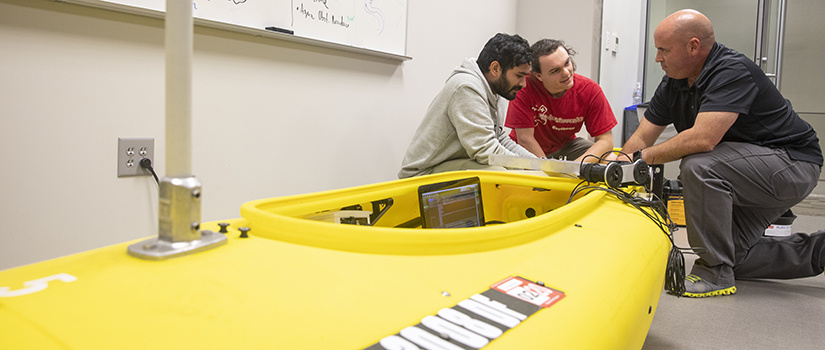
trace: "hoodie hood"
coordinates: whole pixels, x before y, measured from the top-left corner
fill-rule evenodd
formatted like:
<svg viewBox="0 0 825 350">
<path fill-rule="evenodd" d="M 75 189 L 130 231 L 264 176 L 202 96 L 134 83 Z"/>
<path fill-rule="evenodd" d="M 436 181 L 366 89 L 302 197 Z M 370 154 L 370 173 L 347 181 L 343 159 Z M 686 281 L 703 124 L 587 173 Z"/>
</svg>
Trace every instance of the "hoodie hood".
<svg viewBox="0 0 825 350">
<path fill-rule="evenodd" d="M 447 80 L 453 79 L 454 77 L 463 80 L 469 79 L 482 81 L 487 98 L 488 104 L 493 110 L 497 110 L 498 108 L 499 95 L 495 93 L 490 85 L 487 81 L 478 64 L 477 63 L 476 58 L 467 58 L 457 67 L 451 73 Z M 470 76 L 463 77 L 463 74 L 466 74 Z"/>
</svg>

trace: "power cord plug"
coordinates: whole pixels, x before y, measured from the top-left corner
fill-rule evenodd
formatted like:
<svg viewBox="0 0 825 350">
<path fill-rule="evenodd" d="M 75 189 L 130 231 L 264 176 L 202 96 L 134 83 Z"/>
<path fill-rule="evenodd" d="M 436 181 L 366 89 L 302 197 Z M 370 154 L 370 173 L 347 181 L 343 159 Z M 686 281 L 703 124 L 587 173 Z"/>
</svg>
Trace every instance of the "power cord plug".
<svg viewBox="0 0 825 350">
<path fill-rule="evenodd" d="M 152 162 L 151 159 L 147 158 L 142 158 L 139 163 L 141 167 L 150 171 L 157 183 L 159 184 L 159 179 L 152 166 Z"/>
</svg>

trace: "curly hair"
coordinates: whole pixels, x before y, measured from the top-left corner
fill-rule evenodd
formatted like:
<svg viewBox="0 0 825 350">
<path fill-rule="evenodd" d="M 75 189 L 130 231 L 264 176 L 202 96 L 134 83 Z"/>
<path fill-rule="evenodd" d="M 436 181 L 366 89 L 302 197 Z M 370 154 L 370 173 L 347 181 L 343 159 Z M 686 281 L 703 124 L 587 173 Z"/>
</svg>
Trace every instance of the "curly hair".
<svg viewBox="0 0 825 350">
<path fill-rule="evenodd" d="M 518 35 L 510 35 L 502 33 L 498 33 L 487 42 L 479 55 L 476 62 L 483 73 L 488 73 L 490 65 L 493 61 L 498 61 L 501 66 L 503 71 L 505 72 L 512 68 L 526 63 L 529 64 L 532 60 L 532 53 L 528 42 Z"/>
</svg>

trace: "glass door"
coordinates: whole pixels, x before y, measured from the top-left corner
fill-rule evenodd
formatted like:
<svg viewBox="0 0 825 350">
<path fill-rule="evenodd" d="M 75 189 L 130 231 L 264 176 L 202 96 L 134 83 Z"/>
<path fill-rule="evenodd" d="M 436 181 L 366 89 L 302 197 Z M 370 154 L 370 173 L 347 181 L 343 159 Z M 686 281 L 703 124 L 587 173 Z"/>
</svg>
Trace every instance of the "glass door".
<svg viewBox="0 0 825 350">
<path fill-rule="evenodd" d="M 780 71 L 782 63 L 782 53 L 784 33 L 784 21 L 786 17 L 786 0 L 759 0 L 757 8 L 758 13 L 757 17 L 755 49 L 753 58 L 755 62 L 777 86 L 780 86 L 781 76 Z"/>
<path fill-rule="evenodd" d="M 776 0 L 648 0 L 648 23 L 646 35 L 644 101 L 649 101 L 664 74 L 659 64 L 655 62 L 656 50 L 653 38 L 653 34 L 656 27 L 664 18 L 676 11 L 689 8 L 700 11 L 710 19 L 714 26 L 716 41 L 751 57 L 757 62 L 761 61 L 762 57 L 766 57 L 765 62 L 774 61 L 775 52 L 770 50 L 769 35 L 762 35 L 760 42 L 764 44 L 757 45 L 757 26 L 770 28 L 771 20 L 765 20 L 759 21 L 759 16 L 769 11 L 760 10 L 765 6 L 762 2 L 776 2 Z M 754 55 L 760 45 L 760 56 Z"/>
<path fill-rule="evenodd" d="M 649 101 L 664 74 L 655 58 L 656 50 L 653 40 L 653 33 L 657 25 L 668 15 L 680 9 L 691 8 L 702 12 L 712 21 L 717 41 L 751 57 L 779 88 L 785 98 L 791 101 L 795 111 L 817 131 L 821 147 L 825 150 L 825 100 L 821 96 L 821 85 L 825 78 L 825 69 L 821 68 L 820 58 L 825 56 L 825 43 L 821 37 L 825 30 L 825 21 L 820 20 L 825 14 L 825 0 L 648 0 L 648 20 L 646 42 L 643 95 L 645 101 Z M 819 186 L 814 193 L 825 194 L 825 184 Z M 820 184 L 825 183 L 825 172 L 820 178 Z"/>
<path fill-rule="evenodd" d="M 825 30 L 825 23 L 822 19 L 825 14 L 825 1 L 819 0 L 782 0 L 787 3 L 785 8 L 786 20 L 782 23 L 784 35 L 781 39 L 782 53 L 780 57 L 778 76 L 776 83 L 785 98 L 791 101 L 795 111 L 805 120 L 812 125 L 819 137 L 821 149 L 825 150 L 825 100 L 822 96 L 822 83 L 825 79 L 825 71 L 822 67 L 821 58 L 825 56 L 825 41 L 821 38 Z M 820 177 L 819 186 L 813 192 L 819 195 L 825 195 L 825 172 Z"/>
</svg>

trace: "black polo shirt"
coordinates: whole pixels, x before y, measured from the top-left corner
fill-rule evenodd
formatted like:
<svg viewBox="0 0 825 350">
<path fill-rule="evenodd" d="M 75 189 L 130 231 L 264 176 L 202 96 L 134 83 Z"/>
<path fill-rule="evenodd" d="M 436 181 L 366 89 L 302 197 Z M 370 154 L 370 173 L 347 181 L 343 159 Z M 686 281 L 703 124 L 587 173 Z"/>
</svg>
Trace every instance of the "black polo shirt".
<svg viewBox="0 0 825 350">
<path fill-rule="evenodd" d="M 732 112 L 739 113 L 738 118 L 722 138 L 722 142 L 745 142 L 768 147 L 786 149 L 791 159 L 811 162 L 822 166 L 823 158 L 816 133 L 810 125 L 796 114 L 790 102 L 783 97 L 775 86 L 754 62 L 744 55 L 721 44 L 715 43 L 698 77 L 693 86 L 688 86 L 687 79 L 676 80 L 665 76 L 658 87 L 645 114 L 645 118 L 655 125 L 664 126 L 672 123 L 678 132 L 691 128 L 694 125 L 698 112 Z"/>
</svg>

